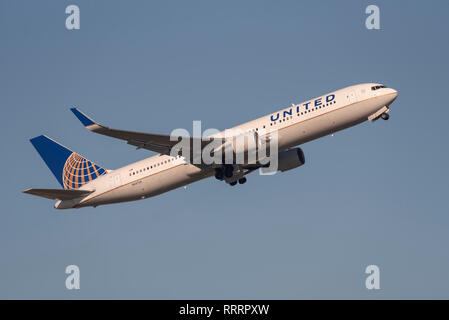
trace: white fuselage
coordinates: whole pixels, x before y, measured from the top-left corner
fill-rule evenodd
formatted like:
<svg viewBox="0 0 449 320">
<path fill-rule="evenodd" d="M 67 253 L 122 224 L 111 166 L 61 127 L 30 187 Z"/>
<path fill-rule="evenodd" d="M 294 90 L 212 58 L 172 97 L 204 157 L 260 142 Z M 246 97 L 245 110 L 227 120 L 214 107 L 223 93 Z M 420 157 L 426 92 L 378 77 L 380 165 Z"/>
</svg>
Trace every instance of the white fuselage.
<svg viewBox="0 0 449 320">
<path fill-rule="evenodd" d="M 254 130 L 268 134 L 277 130 L 279 152 L 363 122 L 381 109 L 390 105 L 397 96 L 397 91 L 389 88 L 382 88 L 376 91 L 370 88 L 378 84 L 368 83 L 348 87 L 299 104 L 288 107 L 277 112 L 240 125 L 229 130 L 239 130 L 245 132 Z M 202 169 L 185 161 L 183 157 L 172 157 L 159 154 L 112 171 L 84 185 L 79 189 L 96 190 L 85 198 L 81 200 L 58 201 L 54 206 L 60 209 L 77 207 L 92 206 L 143 199 L 154 196 L 214 175 L 214 169 Z M 225 135 L 226 130 L 217 135 Z M 329 103 L 325 102 L 330 99 L 332 99 Z"/>
</svg>

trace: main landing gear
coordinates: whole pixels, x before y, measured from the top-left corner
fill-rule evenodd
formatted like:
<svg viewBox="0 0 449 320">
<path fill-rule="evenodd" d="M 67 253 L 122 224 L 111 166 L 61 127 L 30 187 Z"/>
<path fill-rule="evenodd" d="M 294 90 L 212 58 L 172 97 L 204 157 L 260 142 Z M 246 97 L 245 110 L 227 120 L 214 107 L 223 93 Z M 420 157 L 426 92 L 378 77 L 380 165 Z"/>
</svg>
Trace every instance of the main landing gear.
<svg viewBox="0 0 449 320">
<path fill-rule="evenodd" d="M 237 183 L 238 181 L 239 184 L 243 184 L 246 183 L 247 180 L 246 177 L 242 177 L 244 178 L 241 178 L 237 181 L 238 180 L 229 183 L 231 187 L 232 186 L 235 186 Z"/>
<path fill-rule="evenodd" d="M 232 178 L 234 174 L 234 167 L 231 165 L 226 165 L 218 169 L 217 167 L 215 170 L 215 177 L 216 179 L 221 181 L 226 179 L 227 181 L 225 182 L 228 182 L 230 178 Z M 231 182 L 229 182 L 229 185 L 234 186 L 238 183 L 243 185 L 247 181 L 246 177 L 242 177 L 237 180 L 235 180 Z M 237 177 L 238 176 L 242 174 L 237 173 Z"/>
<path fill-rule="evenodd" d="M 234 167 L 231 165 L 225 165 L 224 167 L 215 169 L 215 178 L 219 180 L 223 180 L 225 178 L 231 178 L 233 175 Z"/>
<path fill-rule="evenodd" d="M 388 113 L 382 113 L 380 117 L 384 120 L 388 120 L 390 116 L 389 115 Z"/>
<path fill-rule="evenodd" d="M 239 184 L 243 184 L 246 183 L 247 180 L 246 177 L 244 177 L 238 180 Z"/>
<path fill-rule="evenodd" d="M 218 180 L 223 180 L 224 178 L 224 174 L 222 169 L 218 168 L 215 171 L 215 178 Z"/>
</svg>

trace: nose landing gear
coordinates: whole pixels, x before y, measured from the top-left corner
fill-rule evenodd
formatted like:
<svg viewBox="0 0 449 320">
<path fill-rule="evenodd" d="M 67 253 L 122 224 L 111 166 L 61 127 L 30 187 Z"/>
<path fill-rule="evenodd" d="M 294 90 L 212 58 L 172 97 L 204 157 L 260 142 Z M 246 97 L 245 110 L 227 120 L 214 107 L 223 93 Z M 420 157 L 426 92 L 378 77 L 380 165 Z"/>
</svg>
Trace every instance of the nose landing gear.
<svg viewBox="0 0 449 320">
<path fill-rule="evenodd" d="M 368 120 L 371 121 L 375 121 L 381 118 L 384 120 L 388 120 L 389 118 L 389 114 L 387 113 L 391 110 L 386 106 L 384 106 L 376 112 L 369 116 L 368 115 Z"/>
</svg>

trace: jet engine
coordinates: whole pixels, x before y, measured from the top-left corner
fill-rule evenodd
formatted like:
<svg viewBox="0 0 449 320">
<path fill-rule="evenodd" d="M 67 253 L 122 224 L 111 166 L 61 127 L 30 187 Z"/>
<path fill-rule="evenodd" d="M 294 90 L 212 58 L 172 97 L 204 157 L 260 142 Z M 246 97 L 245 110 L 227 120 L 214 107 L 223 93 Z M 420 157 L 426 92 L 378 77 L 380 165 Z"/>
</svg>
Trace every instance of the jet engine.
<svg viewBox="0 0 449 320">
<path fill-rule="evenodd" d="M 282 172 L 284 172 L 298 167 L 303 165 L 305 162 L 305 157 L 303 152 L 301 148 L 295 148 L 282 152 L 278 154 L 278 170 Z"/>
</svg>

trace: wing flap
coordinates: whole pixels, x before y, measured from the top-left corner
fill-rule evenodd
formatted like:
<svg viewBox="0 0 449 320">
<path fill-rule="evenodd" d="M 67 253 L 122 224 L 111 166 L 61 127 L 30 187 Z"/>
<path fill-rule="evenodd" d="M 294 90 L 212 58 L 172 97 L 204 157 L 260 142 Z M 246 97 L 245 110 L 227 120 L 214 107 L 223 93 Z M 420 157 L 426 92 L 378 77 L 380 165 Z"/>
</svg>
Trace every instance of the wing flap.
<svg viewBox="0 0 449 320">
<path fill-rule="evenodd" d="M 31 194 L 37 196 L 43 197 L 48 199 L 61 200 L 70 200 L 81 197 L 86 196 L 94 191 L 86 190 L 76 190 L 54 189 L 42 189 L 32 188 L 30 189 L 24 190 L 23 193 Z"/>
</svg>

